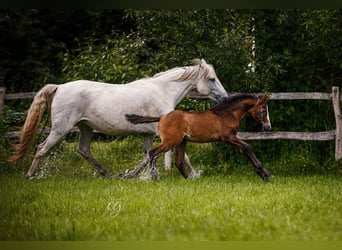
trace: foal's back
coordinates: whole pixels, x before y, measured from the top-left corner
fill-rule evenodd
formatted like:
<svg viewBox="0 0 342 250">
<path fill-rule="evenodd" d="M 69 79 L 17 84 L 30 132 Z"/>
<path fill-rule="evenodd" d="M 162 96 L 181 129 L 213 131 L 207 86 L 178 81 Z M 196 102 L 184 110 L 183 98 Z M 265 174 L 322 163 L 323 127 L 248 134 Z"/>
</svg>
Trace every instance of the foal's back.
<svg viewBox="0 0 342 250">
<path fill-rule="evenodd" d="M 162 117 L 158 125 L 158 131 L 159 135 L 163 141 L 168 140 L 172 140 L 176 142 L 181 142 L 185 136 L 188 141 L 199 142 L 207 142 L 220 141 L 221 137 L 228 128 L 229 124 L 225 123 L 223 117 L 219 117 L 210 110 L 208 110 L 201 112 L 190 112 L 186 111 L 176 110 Z"/>
</svg>

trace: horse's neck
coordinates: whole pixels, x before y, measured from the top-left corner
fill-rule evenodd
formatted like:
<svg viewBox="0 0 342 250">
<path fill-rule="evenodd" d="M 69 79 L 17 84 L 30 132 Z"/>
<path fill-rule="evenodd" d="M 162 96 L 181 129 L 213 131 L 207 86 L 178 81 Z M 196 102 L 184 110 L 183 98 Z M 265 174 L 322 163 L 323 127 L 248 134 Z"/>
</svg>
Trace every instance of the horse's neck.
<svg viewBox="0 0 342 250">
<path fill-rule="evenodd" d="M 194 79 L 190 80 L 176 81 L 182 74 L 184 72 L 184 68 L 178 68 L 174 70 L 172 70 L 164 75 L 161 75 L 157 78 L 155 80 L 159 88 L 162 89 L 165 94 L 165 98 L 169 98 L 173 100 L 175 106 L 188 94 L 190 90 L 194 89 L 196 87 L 196 83 Z"/>
<path fill-rule="evenodd" d="M 170 83 L 170 87 L 173 85 L 175 85 L 170 88 L 170 95 L 172 95 L 174 96 L 175 106 L 180 103 L 180 102 L 191 90 L 195 88 L 196 85 L 192 82 L 194 81 L 185 81 L 181 82 L 178 82 Z"/>
</svg>

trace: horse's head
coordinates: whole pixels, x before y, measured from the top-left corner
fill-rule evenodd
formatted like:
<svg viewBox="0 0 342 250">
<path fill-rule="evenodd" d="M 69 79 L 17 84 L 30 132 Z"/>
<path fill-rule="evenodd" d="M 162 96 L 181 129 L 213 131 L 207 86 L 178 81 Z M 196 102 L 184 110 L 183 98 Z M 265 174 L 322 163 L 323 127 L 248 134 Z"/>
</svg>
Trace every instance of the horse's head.
<svg viewBox="0 0 342 250">
<path fill-rule="evenodd" d="M 199 60 L 200 59 L 196 59 L 192 61 L 197 65 L 196 67 L 198 71 L 196 79 L 196 88 L 198 92 L 202 95 L 208 96 L 210 98 L 217 102 L 219 102 L 223 99 L 227 97 L 228 97 L 227 93 L 218 78 L 212 65 L 205 63 L 207 62 L 203 59 Z"/>
<path fill-rule="evenodd" d="M 258 97 L 256 102 L 255 103 L 248 111 L 248 112 L 254 119 L 262 124 L 262 130 L 267 130 L 271 129 L 271 124 L 268 111 L 267 98 L 268 100 L 269 95 L 262 95 Z"/>
</svg>

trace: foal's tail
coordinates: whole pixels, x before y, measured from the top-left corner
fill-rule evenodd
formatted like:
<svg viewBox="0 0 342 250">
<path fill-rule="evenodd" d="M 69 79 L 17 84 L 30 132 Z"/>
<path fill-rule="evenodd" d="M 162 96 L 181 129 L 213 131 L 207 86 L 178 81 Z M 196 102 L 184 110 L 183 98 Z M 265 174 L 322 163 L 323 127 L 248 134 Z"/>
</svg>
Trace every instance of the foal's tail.
<svg viewBox="0 0 342 250">
<path fill-rule="evenodd" d="M 125 114 L 126 118 L 129 122 L 134 124 L 145 123 L 159 122 L 160 121 L 160 117 L 153 117 L 143 116 L 132 114 Z"/>
<path fill-rule="evenodd" d="M 10 162 L 15 162 L 23 158 L 27 153 L 36 135 L 36 132 L 42 119 L 46 105 L 46 104 L 51 105 L 53 97 L 58 85 L 48 84 L 41 89 L 35 96 L 31 105 L 28 111 L 27 117 L 23 127 L 21 131 L 20 138 L 20 143 L 15 145 L 14 146 L 15 153 L 7 160 Z"/>
</svg>

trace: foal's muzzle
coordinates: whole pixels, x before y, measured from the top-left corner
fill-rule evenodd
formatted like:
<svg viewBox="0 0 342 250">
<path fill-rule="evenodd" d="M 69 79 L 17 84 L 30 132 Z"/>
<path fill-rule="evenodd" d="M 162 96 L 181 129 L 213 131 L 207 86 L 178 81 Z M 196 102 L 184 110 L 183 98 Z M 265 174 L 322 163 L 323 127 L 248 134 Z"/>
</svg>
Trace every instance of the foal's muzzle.
<svg viewBox="0 0 342 250">
<path fill-rule="evenodd" d="M 262 122 L 262 130 L 265 131 L 272 129 L 271 128 L 271 123 L 269 122 Z"/>
</svg>

